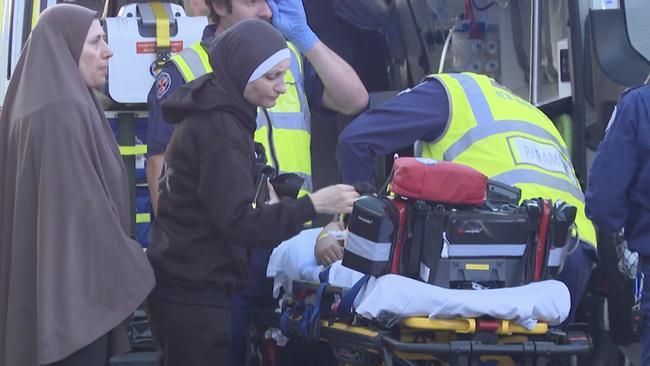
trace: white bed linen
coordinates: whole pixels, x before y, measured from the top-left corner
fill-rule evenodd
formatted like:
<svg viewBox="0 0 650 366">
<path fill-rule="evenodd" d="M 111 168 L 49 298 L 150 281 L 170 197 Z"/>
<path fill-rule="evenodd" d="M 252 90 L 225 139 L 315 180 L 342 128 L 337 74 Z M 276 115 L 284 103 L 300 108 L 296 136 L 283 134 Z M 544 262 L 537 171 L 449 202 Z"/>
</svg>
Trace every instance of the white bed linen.
<svg viewBox="0 0 650 366">
<path fill-rule="evenodd" d="M 358 295 L 355 304 L 356 312 L 367 318 L 375 318 L 381 311 L 388 311 L 404 317 L 417 316 L 427 316 L 432 319 L 437 318 L 477 317 L 486 315 L 498 319 L 511 320 L 529 329 L 533 329 L 539 320 L 552 325 L 560 324 L 568 315 L 570 307 L 570 296 L 567 287 L 560 281 L 551 280 L 532 283 L 518 287 L 483 290 L 454 290 L 443 288 L 398 275 L 386 275 L 381 277 L 371 279 L 364 290 Z"/>
<path fill-rule="evenodd" d="M 562 282 L 552 280 L 533 283 L 523 286 L 504 289 L 478 290 L 450 290 L 398 275 L 387 275 L 377 278 L 371 278 L 366 286 L 359 294 L 355 302 L 355 307 L 358 314 L 368 318 L 374 318 L 382 311 L 389 311 L 403 317 L 416 316 L 426 316 L 433 318 L 475 317 L 486 315 L 499 319 L 511 320 L 529 329 L 533 328 L 539 319 L 553 325 L 561 323 L 568 315 L 570 307 L 570 297 L 568 289 Z M 291 293 L 293 280 L 300 279 L 319 282 L 319 273 L 325 268 L 317 264 L 313 254 L 316 238 L 321 228 L 305 230 L 280 245 L 272 252 L 267 269 L 267 277 L 274 277 L 274 296 L 278 297 L 280 288 L 284 288 L 287 293 Z M 329 284 L 342 287 L 351 287 L 364 275 L 345 267 L 338 261 L 331 265 L 329 276 Z"/>
</svg>

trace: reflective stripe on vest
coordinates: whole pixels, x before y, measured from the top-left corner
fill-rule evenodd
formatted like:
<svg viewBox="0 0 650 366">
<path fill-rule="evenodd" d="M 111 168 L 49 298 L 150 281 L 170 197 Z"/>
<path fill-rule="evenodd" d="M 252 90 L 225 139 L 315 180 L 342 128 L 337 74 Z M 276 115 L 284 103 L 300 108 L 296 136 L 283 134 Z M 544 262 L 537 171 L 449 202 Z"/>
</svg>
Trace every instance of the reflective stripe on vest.
<svg viewBox="0 0 650 366">
<path fill-rule="evenodd" d="M 200 42 L 195 42 L 195 43 L 184 49 L 179 53 L 175 55 L 169 60 L 177 66 L 186 83 L 187 83 L 199 77 L 212 71 L 209 61 L 209 57 L 207 53 Z"/>
<path fill-rule="evenodd" d="M 151 214 L 149 213 L 136 213 L 136 224 L 140 224 L 147 223 L 151 222 Z"/>
<path fill-rule="evenodd" d="M 124 146 L 120 145 L 119 148 L 120 154 L 123 156 L 141 155 L 145 155 L 147 152 L 147 146 L 146 144 L 142 144 L 140 145 L 128 146 Z"/>
<path fill-rule="evenodd" d="M 311 172 L 311 136 L 310 113 L 304 89 L 304 80 L 302 70 L 302 61 L 300 55 L 292 44 L 287 41 L 287 45 L 291 51 L 291 66 L 285 76 L 286 92 L 278 98 L 275 106 L 268 110 L 273 128 L 273 143 L 280 166 L 280 172 L 290 172 L 298 174 L 305 180 L 299 195 L 302 196 L 312 191 L 313 187 Z M 208 54 L 200 42 L 196 42 L 171 58 L 184 78 L 185 82 L 189 82 L 203 75 L 212 71 L 209 61 Z M 255 134 L 255 140 L 265 146 L 268 161 L 272 163 L 270 145 L 268 139 L 268 130 L 265 115 L 258 110 L 257 121 L 257 130 Z"/>
<path fill-rule="evenodd" d="M 474 114 L 477 126 L 473 128 L 445 151 L 445 160 L 452 161 L 475 142 L 491 136 L 514 131 L 523 132 L 545 139 L 552 140 L 562 151 L 566 156 L 570 155 L 564 143 L 559 136 L 555 136 L 547 130 L 540 126 L 525 120 L 499 120 L 496 125 L 489 105 L 484 94 L 473 78 L 467 75 L 459 74 L 451 75 L 461 86 L 465 91 L 468 102 Z"/>
<path fill-rule="evenodd" d="M 522 191 L 522 199 L 540 197 L 563 200 L 579 208 L 576 221 L 581 239 L 596 246 L 595 229 L 584 213 L 584 195 L 575 176 L 566 146 L 555 126 L 541 111 L 485 76 L 468 73 L 430 75 L 429 78 L 436 78 L 445 87 L 450 104 L 450 119 L 443 135 L 434 142 L 419 141 L 415 151 L 418 156 L 456 162 L 471 166 L 494 180 L 519 187 Z"/>
</svg>

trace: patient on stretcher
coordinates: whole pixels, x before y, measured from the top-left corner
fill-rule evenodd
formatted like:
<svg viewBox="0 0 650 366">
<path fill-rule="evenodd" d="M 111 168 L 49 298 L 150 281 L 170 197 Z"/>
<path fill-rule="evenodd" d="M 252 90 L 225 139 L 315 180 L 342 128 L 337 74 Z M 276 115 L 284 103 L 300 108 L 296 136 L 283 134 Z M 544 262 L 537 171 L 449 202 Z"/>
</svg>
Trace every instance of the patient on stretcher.
<svg viewBox="0 0 650 366">
<path fill-rule="evenodd" d="M 540 281 L 516 287 L 495 289 L 471 290 L 447 289 L 410 278 L 393 274 L 388 274 L 376 278 L 372 277 L 358 295 L 354 303 L 357 314 L 369 319 L 377 317 L 383 311 L 396 314 L 403 318 L 421 316 L 426 316 L 431 319 L 468 318 L 487 316 L 497 319 L 511 320 L 531 330 L 539 320 L 555 326 L 566 319 L 571 305 L 569 291 L 562 282 L 554 280 Z M 296 236 L 284 242 L 274 250 L 267 268 L 267 277 L 274 277 L 274 296 L 279 296 L 281 287 L 287 293 L 291 293 L 293 280 L 304 280 L 316 282 L 326 281 L 332 285 L 346 288 L 350 288 L 365 275 L 343 266 L 340 260 L 335 261 L 327 267 L 318 263 L 314 253 L 315 244 L 321 228 L 304 230 Z M 326 276 L 320 275 L 327 269 Z"/>
</svg>

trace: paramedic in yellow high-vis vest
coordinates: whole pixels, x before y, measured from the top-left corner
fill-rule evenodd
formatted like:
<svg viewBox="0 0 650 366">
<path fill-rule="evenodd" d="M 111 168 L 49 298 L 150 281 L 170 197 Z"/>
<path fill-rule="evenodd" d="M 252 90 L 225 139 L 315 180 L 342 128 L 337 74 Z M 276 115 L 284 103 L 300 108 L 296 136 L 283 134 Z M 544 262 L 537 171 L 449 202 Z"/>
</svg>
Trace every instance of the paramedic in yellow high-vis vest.
<svg viewBox="0 0 650 366">
<path fill-rule="evenodd" d="M 269 163 L 280 172 L 294 173 L 305 179 L 299 194 L 303 196 L 313 190 L 310 147 L 311 141 L 310 106 L 317 109 L 322 107 L 349 115 L 357 114 L 367 106 L 368 94 L 358 76 L 348 64 L 318 39 L 307 23 L 302 0 L 204 0 L 210 11 L 211 24 L 205 28 L 202 39 L 172 57 L 161 69 L 148 96 L 147 178 L 154 212 L 157 208 L 158 182 L 164 161 L 164 155 L 174 127 L 163 119 L 160 106 L 170 94 L 180 86 L 212 71 L 208 59 L 207 49 L 217 36 L 241 20 L 255 18 L 271 22 L 286 38 L 291 54 L 291 65 L 285 77 L 287 91 L 277 99 L 276 107 L 258 110 L 255 140 L 264 145 Z M 256 248 L 252 253 L 247 287 L 241 292 L 233 296 L 231 359 L 230 365 L 244 365 L 245 343 L 251 310 L 271 300 L 272 283 L 266 279 L 266 266 L 271 249 Z M 305 77 L 305 67 L 313 68 L 313 77 Z"/>
<path fill-rule="evenodd" d="M 585 216 L 584 196 L 575 174 L 566 145 L 552 121 L 538 109 L 486 76 L 472 73 L 430 75 L 414 88 L 406 90 L 384 104 L 365 113 L 353 121 L 341 134 L 336 152 L 344 183 L 373 182 L 373 157 L 396 151 L 414 144 L 416 156 L 461 163 L 477 169 L 493 180 L 519 187 L 522 192 L 522 199 L 542 197 L 554 200 L 560 199 L 578 208 L 576 222 L 581 243 L 567 259 L 560 277 L 570 290 L 572 305 L 568 321 L 571 321 L 587 284 L 593 265 L 597 260 L 596 235 L 593 225 Z"/>
<path fill-rule="evenodd" d="M 358 114 L 367 106 L 368 94 L 356 73 L 346 62 L 319 40 L 307 24 L 301 0 L 204 0 L 210 11 L 211 24 L 205 28 L 201 39 L 174 56 L 161 69 L 148 95 L 148 126 L 147 179 L 153 206 L 155 212 L 157 208 L 158 181 L 164 160 L 164 154 L 174 126 L 164 121 L 161 112 L 161 106 L 167 96 L 180 86 L 211 71 L 206 50 L 216 36 L 240 20 L 254 18 L 269 21 L 286 36 L 292 54 L 291 67 L 286 76 L 287 92 L 278 99 L 277 105 L 266 112 L 259 109 L 257 118 L 258 128 L 254 140 L 265 145 L 268 161 L 273 163 L 277 171 L 296 173 L 305 179 L 300 196 L 312 191 L 311 161 L 310 157 L 311 127 L 309 108 L 325 108 L 348 115 Z M 307 65 L 315 71 L 312 77 L 306 77 L 304 72 Z M 303 62 L 303 55 L 309 64 Z"/>
</svg>

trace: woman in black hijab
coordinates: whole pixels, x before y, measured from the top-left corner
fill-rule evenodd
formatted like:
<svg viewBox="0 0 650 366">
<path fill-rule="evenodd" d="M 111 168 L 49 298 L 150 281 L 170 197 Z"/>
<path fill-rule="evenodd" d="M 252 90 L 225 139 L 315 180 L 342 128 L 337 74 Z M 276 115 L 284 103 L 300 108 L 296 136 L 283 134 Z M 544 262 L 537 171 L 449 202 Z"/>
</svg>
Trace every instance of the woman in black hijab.
<svg viewBox="0 0 650 366">
<path fill-rule="evenodd" d="M 105 41 L 105 35 L 95 12 L 76 5 L 56 5 L 43 12 L 24 47 L 8 87 L 0 123 L 0 365 L 13 366 L 58 365 L 106 365 L 111 354 L 128 349 L 125 321 L 142 302 L 153 287 L 153 272 L 141 247 L 129 237 L 130 217 L 126 174 L 116 141 L 91 88 L 104 85 L 111 51 Z"/>
<path fill-rule="evenodd" d="M 253 139 L 257 106 L 271 108 L 279 95 L 285 92 L 284 75 L 289 66 L 290 58 L 285 38 L 268 23 L 257 20 L 245 20 L 232 27 L 218 38 L 210 51 L 210 62 L 214 71 L 180 88 L 168 97 L 163 107 L 164 120 L 177 124 L 166 154 L 166 165 L 160 182 L 158 215 L 154 224 L 148 255 L 156 273 L 157 285 L 147 302 L 152 329 L 163 350 L 166 365 L 205 365 L 228 364 L 228 344 L 230 340 L 230 295 L 240 289 L 246 280 L 249 248 L 253 246 L 274 246 L 298 233 L 305 222 L 313 219 L 316 213 L 351 212 L 353 201 L 359 196 L 352 187 L 344 185 L 330 186 L 299 199 L 285 198 L 267 201 L 267 178 L 260 175 L 259 162 L 265 155 L 260 145 L 256 146 Z"/>
</svg>

